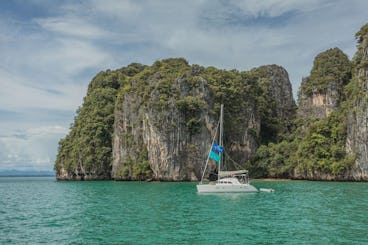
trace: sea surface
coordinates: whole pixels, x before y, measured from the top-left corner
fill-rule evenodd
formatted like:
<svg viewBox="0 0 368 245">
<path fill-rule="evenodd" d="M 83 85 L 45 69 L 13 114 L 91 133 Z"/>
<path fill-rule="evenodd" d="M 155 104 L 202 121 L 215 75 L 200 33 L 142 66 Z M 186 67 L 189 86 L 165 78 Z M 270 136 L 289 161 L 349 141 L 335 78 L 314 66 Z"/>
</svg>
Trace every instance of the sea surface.
<svg viewBox="0 0 368 245">
<path fill-rule="evenodd" d="M 328 182 L 286 181 L 253 181 L 253 185 L 258 188 L 273 188 L 276 192 L 270 193 L 236 194 L 197 194 L 195 183 L 141 182 L 121 182 L 107 181 L 85 182 L 57 182 L 54 177 L 0 177 L 0 244 L 368 244 L 368 183 Z"/>
</svg>

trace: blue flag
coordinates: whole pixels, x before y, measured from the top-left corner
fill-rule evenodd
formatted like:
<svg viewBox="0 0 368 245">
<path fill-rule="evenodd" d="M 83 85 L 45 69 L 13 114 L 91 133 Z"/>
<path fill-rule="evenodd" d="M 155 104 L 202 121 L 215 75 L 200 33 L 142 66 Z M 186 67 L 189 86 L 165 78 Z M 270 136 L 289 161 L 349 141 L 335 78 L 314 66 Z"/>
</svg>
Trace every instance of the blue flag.
<svg viewBox="0 0 368 245">
<path fill-rule="evenodd" d="M 224 152 L 224 148 L 215 143 L 213 143 L 212 150 L 216 152 L 223 153 Z"/>
<path fill-rule="evenodd" d="M 212 152 L 211 150 L 210 155 L 209 157 L 217 162 L 220 162 L 220 157 L 221 159 L 220 155 L 219 155 L 213 151 Z"/>
</svg>

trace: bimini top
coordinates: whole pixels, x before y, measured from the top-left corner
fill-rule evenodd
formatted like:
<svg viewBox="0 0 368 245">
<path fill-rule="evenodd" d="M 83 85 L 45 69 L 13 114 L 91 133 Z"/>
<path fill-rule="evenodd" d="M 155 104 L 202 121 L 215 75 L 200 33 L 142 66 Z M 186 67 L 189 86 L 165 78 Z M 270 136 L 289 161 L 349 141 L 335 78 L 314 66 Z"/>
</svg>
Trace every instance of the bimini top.
<svg viewBox="0 0 368 245">
<path fill-rule="evenodd" d="M 220 177 L 227 177 L 237 175 L 243 174 L 247 174 L 248 172 L 248 170 L 239 170 L 235 171 L 220 171 L 219 176 Z"/>
</svg>

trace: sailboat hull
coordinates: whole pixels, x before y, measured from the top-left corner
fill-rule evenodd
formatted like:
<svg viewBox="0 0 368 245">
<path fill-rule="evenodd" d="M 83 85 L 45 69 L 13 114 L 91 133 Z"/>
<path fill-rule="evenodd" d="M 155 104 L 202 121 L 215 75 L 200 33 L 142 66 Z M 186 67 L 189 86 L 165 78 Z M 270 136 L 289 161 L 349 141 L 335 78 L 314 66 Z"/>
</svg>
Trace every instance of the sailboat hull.
<svg viewBox="0 0 368 245">
<path fill-rule="evenodd" d="M 199 184 L 197 185 L 197 189 L 198 193 L 254 193 L 259 191 L 253 186 L 249 184 L 240 184 L 236 185 L 224 184 L 220 184 L 217 183 L 213 184 Z"/>
</svg>

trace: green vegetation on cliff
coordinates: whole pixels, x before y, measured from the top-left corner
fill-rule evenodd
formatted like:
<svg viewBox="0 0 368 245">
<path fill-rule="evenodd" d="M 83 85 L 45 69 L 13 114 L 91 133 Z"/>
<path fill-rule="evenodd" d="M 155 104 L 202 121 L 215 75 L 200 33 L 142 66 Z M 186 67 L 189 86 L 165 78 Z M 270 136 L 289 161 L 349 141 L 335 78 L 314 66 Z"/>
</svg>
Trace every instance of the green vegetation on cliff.
<svg viewBox="0 0 368 245">
<path fill-rule="evenodd" d="M 82 107 L 78 109 L 74 122 L 71 126 L 69 134 L 59 142 L 59 147 L 55 168 L 58 177 L 68 179 L 107 179 L 111 177 L 112 169 L 112 155 L 114 126 L 126 128 L 118 136 L 125 148 L 125 158 L 120 160 L 116 175 L 122 179 L 146 179 L 152 177 L 153 171 L 150 161 L 148 149 L 142 138 L 137 140 L 137 134 L 144 132 L 142 128 L 148 115 L 155 134 L 166 132 L 168 136 L 175 128 L 180 128 L 181 137 L 189 137 L 187 145 L 182 146 L 185 156 L 177 155 L 177 162 L 186 161 L 191 163 L 184 166 L 182 174 L 189 176 L 198 170 L 192 163 L 196 160 L 199 135 L 208 133 L 208 124 L 217 119 L 221 102 L 225 105 L 225 145 L 230 151 L 231 157 L 250 168 L 253 176 L 313 179 L 345 179 L 359 155 L 354 152 L 354 146 L 347 150 L 349 133 L 354 137 L 359 125 L 351 126 L 356 122 L 365 123 L 364 115 L 367 107 L 367 63 L 368 24 L 365 24 L 356 35 L 358 51 L 351 62 L 343 52 L 337 48 L 330 49 L 316 56 L 310 76 L 303 79 L 299 92 L 299 107 L 297 115 L 286 70 L 275 65 L 264 66 L 245 72 L 190 65 L 185 59 L 176 58 L 157 61 L 151 66 L 135 64 L 113 71 L 100 72 L 91 82 Z M 125 118 L 121 115 L 124 108 L 133 115 Z"/>
<path fill-rule="evenodd" d="M 116 107 L 118 111 L 125 110 L 125 114 L 130 114 L 133 109 L 140 115 L 150 115 L 149 122 L 158 130 L 161 138 L 178 128 L 185 129 L 184 134 L 196 140 L 205 127 L 205 114 L 217 119 L 221 102 L 225 105 L 225 126 L 226 135 L 224 140 L 225 144 L 241 145 L 248 130 L 248 135 L 257 145 L 277 139 L 288 130 L 287 126 L 295 111 L 295 104 L 291 97 L 291 105 L 287 105 L 291 112 L 287 115 L 279 115 L 276 111 L 276 98 L 270 92 L 271 86 L 270 81 L 272 76 L 277 77 L 281 73 L 287 76 L 279 78 L 284 82 L 289 83 L 287 74 L 284 69 L 276 65 L 263 67 L 247 72 L 221 70 L 214 67 L 204 67 L 197 65 L 189 65 L 185 59 L 175 58 L 155 62 L 152 66 L 146 66 L 142 71 L 131 77 L 121 86 L 117 96 Z M 129 138 L 134 140 L 121 140 L 122 148 L 128 151 L 113 170 L 115 179 L 138 179 L 135 168 L 140 162 L 149 163 L 148 154 L 145 159 L 138 153 L 145 151 L 147 147 L 138 136 L 145 119 L 141 116 L 129 116 L 128 120 L 122 114 L 118 121 L 123 120 L 127 122 L 117 127 L 124 128 L 122 138 Z M 182 161 L 186 158 L 192 158 L 196 151 L 191 150 L 186 156 L 180 156 L 178 161 Z M 239 154 L 231 156 L 244 164 L 247 159 Z M 253 128 L 247 128 L 251 122 L 244 121 L 251 116 L 255 117 Z M 182 169 L 198 171 L 190 163 Z M 191 149 L 200 142 L 190 142 L 186 147 Z M 260 129 L 257 125 L 258 121 L 261 121 Z M 257 146 L 246 146 L 250 149 Z M 146 179 L 150 172 L 146 172 Z M 125 104 L 130 106 L 124 109 Z"/>
<path fill-rule="evenodd" d="M 354 56 L 353 61 L 353 67 L 354 75 L 351 81 L 348 85 L 346 89 L 346 95 L 348 99 L 349 105 L 349 109 L 360 113 L 353 107 L 359 103 L 363 104 L 368 102 L 366 101 L 367 96 L 366 75 L 364 71 L 368 70 L 368 56 L 367 52 L 368 46 L 368 24 L 365 24 L 356 34 L 355 36 L 358 43 L 357 48 L 358 49 Z"/>
<path fill-rule="evenodd" d="M 117 91 L 124 82 L 126 78 L 140 71 L 143 67 L 137 64 L 133 64 L 125 68 L 115 71 L 100 72 L 90 83 L 82 107 L 78 109 L 74 122 L 71 126 L 69 134 L 59 142 L 58 154 L 54 167 L 57 175 L 62 175 L 62 169 L 71 178 L 79 179 L 88 178 L 96 179 L 101 178 L 106 179 L 110 178 L 112 155 L 112 139 L 114 116 L 114 108 Z"/>
<path fill-rule="evenodd" d="M 262 145 L 253 157 L 251 166 L 256 174 L 260 176 L 292 178 L 321 179 L 321 176 L 329 176 L 330 179 L 343 177 L 352 167 L 356 157 L 356 154 L 347 154 L 345 147 L 347 135 L 347 120 L 348 114 L 346 96 L 351 92 L 353 80 L 349 83 L 351 76 L 352 66 L 347 56 L 341 50 L 334 48 L 321 53 L 315 59 L 311 74 L 308 78 L 304 79 L 299 92 L 299 100 L 304 99 L 301 95 L 311 98 L 314 94 L 323 95 L 324 100 L 322 105 L 318 103 L 314 105 L 312 100 L 307 100 L 299 103 L 299 109 L 298 118 L 296 118 L 292 133 L 284 135 L 284 139 L 278 142 L 276 141 L 267 145 Z M 331 112 L 326 112 L 327 105 L 328 101 L 337 101 L 339 106 Z M 317 115 L 313 110 L 305 110 L 305 107 L 320 107 L 325 106 L 321 111 L 328 116 Z M 339 98 L 329 98 L 329 96 L 336 96 Z"/>
<path fill-rule="evenodd" d="M 319 179 L 323 175 L 335 177 L 340 177 L 350 170 L 357 155 L 351 155 L 347 154 L 345 149 L 346 139 L 346 113 L 340 114 L 340 110 L 332 113 L 326 118 L 322 119 L 318 119 L 305 125 L 304 122 L 300 122 L 296 128 L 292 133 L 285 136 L 285 139 L 277 143 L 272 143 L 260 146 L 253 158 L 251 167 L 255 175 L 260 177 L 295 178 Z"/>
<path fill-rule="evenodd" d="M 346 139 L 346 113 L 339 109 L 338 111 L 332 112 L 327 118 L 315 121 L 316 122 L 311 123 L 307 129 L 305 136 L 299 140 L 296 155 L 297 164 L 296 168 L 296 172 L 301 174 L 304 176 L 311 176 L 316 175 L 316 173 L 333 175 L 334 176 L 341 176 L 349 170 L 354 162 L 356 156 L 347 154 L 345 149 Z"/>
<path fill-rule="evenodd" d="M 226 107 L 226 118 L 225 127 L 226 133 L 225 144 L 232 144 L 243 141 L 243 134 L 248 130 L 249 136 L 258 144 L 273 141 L 288 130 L 285 122 L 289 122 L 289 116 L 280 119 L 275 111 L 275 98 L 270 93 L 270 73 L 287 72 L 278 66 L 265 67 L 246 72 L 220 70 L 213 67 L 206 68 L 198 65 L 189 65 L 185 59 L 178 58 L 157 61 L 151 66 L 145 66 L 138 64 L 133 64 L 115 71 L 100 72 L 90 83 L 83 105 L 78 111 L 69 133 L 66 137 L 59 142 L 59 148 L 55 165 L 55 169 L 59 178 L 87 179 L 110 178 L 112 166 L 112 140 L 114 132 L 114 116 L 122 110 L 124 106 L 132 107 L 136 114 L 134 121 L 126 121 L 128 129 L 121 136 L 130 152 L 127 157 L 123 159 L 117 174 L 123 178 L 130 176 L 134 179 L 144 179 L 149 177 L 151 173 L 147 151 L 142 141 L 134 141 L 134 134 L 131 130 L 136 130 L 143 122 L 143 115 L 139 110 L 145 108 L 156 112 L 150 122 L 161 131 L 169 131 L 176 127 L 182 127 L 186 128 L 188 135 L 196 136 L 204 126 L 203 112 L 208 111 L 214 118 L 218 117 L 220 104 L 224 103 Z M 243 122 L 249 113 L 253 113 L 254 122 L 261 121 L 260 128 L 248 128 L 248 122 Z M 179 118 L 173 119 L 173 107 L 178 109 Z M 294 101 L 289 109 L 295 113 Z M 187 169 L 194 168 L 188 165 Z M 164 123 L 171 120 L 170 124 Z"/>
<path fill-rule="evenodd" d="M 332 81 L 336 84 L 336 88 L 332 89 L 343 89 L 343 86 L 348 82 L 351 77 L 351 64 L 346 54 L 344 54 L 341 50 L 337 48 L 333 48 L 321 53 L 316 56 L 310 76 L 301 84 L 300 92 L 302 92 L 307 95 L 311 95 L 314 93 L 326 93 L 327 90 Z"/>
</svg>

